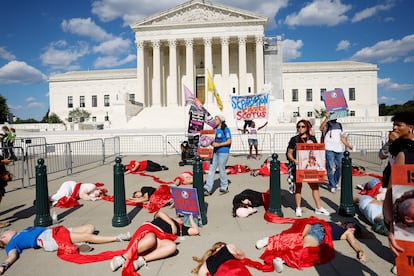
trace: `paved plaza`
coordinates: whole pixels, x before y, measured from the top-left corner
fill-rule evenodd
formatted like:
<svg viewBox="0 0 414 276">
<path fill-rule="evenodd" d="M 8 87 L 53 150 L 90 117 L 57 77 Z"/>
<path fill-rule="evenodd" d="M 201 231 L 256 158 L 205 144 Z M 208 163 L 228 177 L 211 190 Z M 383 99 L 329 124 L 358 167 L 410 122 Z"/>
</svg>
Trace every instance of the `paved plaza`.
<svg viewBox="0 0 414 276">
<path fill-rule="evenodd" d="M 278 233 L 291 226 L 287 224 L 283 225 L 266 222 L 263 217 L 264 209 L 260 207 L 258 213 L 244 219 L 232 217 L 231 212 L 233 196 L 247 188 L 265 192 L 269 187 L 270 177 L 254 177 L 247 173 L 241 174 L 229 175 L 230 182 L 229 193 L 222 195 L 217 191 L 205 199 L 207 205 L 207 224 L 202 227 L 200 236 L 187 237 L 183 240 L 177 239 L 179 252 L 176 256 L 148 263 L 148 269 L 143 268 L 138 272 L 142 275 L 154 276 L 191 275 L 191 270 L 196 265 L 191 256 L 200 256 L 216 242 L 221 241 L 236 244 L 246 252 L 247 257 L 258 261 L 263 251 L 255 248 L 255 240 Z M 357 259 L 355 253 L 346 241 L 334 241 L 336 255 L 335 259 L 329 263 L 299 271 L 285 266 L 282 275 L 354 275 L 392 275 L 390 271 L 393 258 L 388 248 L 387 238 L 374 233 L 368 225 L 356 215 L 355 218 L 361 222 L 364 236 L 360 241 L 367 257 L 367 262 L 361 264 Z M 129 231 L 133 233 L 142 222 L 152 220 L 152 215 L 145 209 L 127 206 L 127 213 L 131 220 L 130 224 L 121 228 L 112 227 L 113 204 L 106 201 L 89 202 L 81 201 L 81 207 L 70 209 L 53 208 L 50 213 L 58 213 L 59 223 L 68 227 L 89 223 L 94 224 L 102 235 L 115 234 Z M 41 250 L 28 249 L 24 251 L 17 262 L 9 268 L 5 275 L 102 275 L 120 275 L 121 271 L 111 272 L 108 261 L 79 265 L 60 260 L 55 253 L 48 253 Z M 35 197 L 35 185 L 22 189 L 13 189 L 20 186 L 12 182 L 0 206 L 0 221 L 11 221 L 13 229 L 20 230 L 34 223 L 35 216 L 33 201 Z M 54 193 L 65 180 L 75 180 L 81 182 L 102 182 L 112 196 L 114 179 L 113 172 L 114 163 L 109 163 L 85 170 L 80 170 L 69 176 L 49 175 L 49 194 Z M 163 180 L 170 181 L 183 171 L 192 171 L 192 166 L 179 167 L 180 155 L 168 156 L 122 156 L 122 163 L 127 164 L 131 159 L 139 160 L 150 159 L 170 168 L 166 171 L 151 173 Z M 321 187 L 322 206 L 333 212 L 330 217 L 315 215 L 321 218 L 334 221 L 354 218 L 345 218 L 336 214 L 340 201 L 340 191 L 334 194 Z M 160 185 L 148 177 L 130 174 L 125 176 L 125 188 L 127 197 L 144 185 L 155 186 Z M 288 191 L 286 175 L 281 175 L 282 199 L 282 210 L 284 217 L 294 217 L 294 198 Z M 303 200 L 303 217 L 314 215 L 313 208 L 314 204 L 309 186 L 304 185 L 302 190 Z M 246 164 L 253 168 L 259 168 L 263 160 L 247 160 L 245 156 L 231 156 L 227 165 Z M 98 245 L 93 245 L 95 253 L 107 250 L 116 250 L 126 247 L 127 242 Z M 356 185 L 365 182 L 369 177 L 353 177 L 352 189 L 355 196 L 357 194 Z M 377 167 L 359 162 L 355 165 L 365 165 L 371 173 L 382 174 Z M 275 272 L 264 273 L 254 269 L 249 269 L 253 275 L 275 275 Z M 174 215 L 175 209 L 163 208 L 169 215 Z M 3 250 L 1 258 L 5 259 L 6 255 Z"/>
</svg>

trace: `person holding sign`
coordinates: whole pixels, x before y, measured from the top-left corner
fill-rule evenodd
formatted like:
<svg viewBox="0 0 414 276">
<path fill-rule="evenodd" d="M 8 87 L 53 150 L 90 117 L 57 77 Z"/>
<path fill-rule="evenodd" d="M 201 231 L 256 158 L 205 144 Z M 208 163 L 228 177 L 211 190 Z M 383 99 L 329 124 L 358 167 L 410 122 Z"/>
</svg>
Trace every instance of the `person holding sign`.
<svg viewBox="0 0 414 276">
<path fill-rule="evenodd" d="M 341 176 L 342 171 L 343 145 L 352 150 L 353 146 L 348 142 L 345 135 L 344 136 L 342 125 L 335 119 L 330 120 L 331 112 L 325 112 L 325 118 L 322 122 L 320 126 L 320 130 L 322 133 L 321 143 L 325 143 L 326 162 L 326 166 L 327 174 L 330 190 L 333 193 L 335 193 L 338 187 L 339 180 Z M 335 168 L 335 171 L 332 170 Z"/>
<path fill-rule="evenodd" d="M 216 115 L 215 118 L 216 125 L 215 129 L 216 133 L 214 142 L 211 144 L 214 148 L 213 156 L 211 166 L 210 164 L 206 183 L 204 186 L 204 195 L 208 196 L 212 194 L 212 186 L 213 188 L 215 173 L 218 166 L 220 175 L 220 192 L 223 194 L 228 193 L 228 179 L 226 171 L 226 166 L 229 156 L 230 149 L 232 141 L 231 133 L 225 122 L 225 117 L 222 115 Z"/>
<path fill-rule="evenodd" d="M 316 137 L 310 134 L 312 127 L 310 122 L 306 120 L 302 119 L 297 123 L 296 128 L 298 134 L 292 137 L 289 142 L 287 150 L 287 158 L 289 162 L 289 174 L 288 179 L 290 176 L 295 183 L 294 198 L 295 196 L 296 209 L 295 213 L 297 217 L 302 217 L 301 198 L 302 182 L 296 182 L 296 174 L 296 167 L 299 163 L 296 157 L 296 150 L 297 144 L 304 143 L 317 143 Z M 321 206 L 320 194 L 319 189 L 319 183 L 308 183 L 312 191 L 312 196 L 314 200 L 316 206 L 315 213 L 323 215 L 331 215 L 326 209 Z"/>
</svg>

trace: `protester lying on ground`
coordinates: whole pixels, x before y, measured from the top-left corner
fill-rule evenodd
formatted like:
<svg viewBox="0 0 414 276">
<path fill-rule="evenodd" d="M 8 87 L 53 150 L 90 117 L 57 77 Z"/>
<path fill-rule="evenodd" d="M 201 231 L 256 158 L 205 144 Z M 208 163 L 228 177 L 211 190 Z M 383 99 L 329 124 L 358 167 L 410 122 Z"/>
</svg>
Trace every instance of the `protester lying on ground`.
<svg viewBox="0 0 414 276">
<path fill-rule="evenodd" d="M 129 164 L 125 165 L 125 170 L 126 168 L 125 174 L 133 173 L 137 173 L 145 171 L 152 172 L 166 170 L 169 168 L 165 166 L 150 160 L 143 160 L 139 161 L 135 160 L 131 160 Z"/>
<path fill-rule="evenodd" d="M 289 267 L 300 269 L 328 262 L 334 258 L 335 253 L 333 240 L 347 240 L 350 245 L 355 251 L 359 260 L 364 262 L 366 259 L 360 245 L 355 237 L 359 235 L 360 229 L 356 223 L 352 222 L 346 222 L 338 224 L 321 220 L 315 217 L 311 217 L 295 220 L 291 228 L 285 230 L 279 234 L 261 239 L 256 242 L 256 248 L 260 249 L 266 247 L 265 251 L 260 257 L 267 264 L 273 264 L 279 272 L 283 269 L 282 263 L 286 263 Z M 276 263 L 276 258 L 280 258 Z"/>
<path fill-rule="evenodd" d="M 128 249 L 123 255 L 114 257 L 110 263 L 111 270 L 115 271 L 121 267 L 123 267 L 123 275 L 132 275 L 133 272 L 138 270 L 149 262 L 172 256 L 176 251 L 176 243 L 174 242 L 178 236 L 193 236 L 199 234 L 199 228 L 191 214 L 189 218 L 190 226 L 183 225 L 182 219 L 178 217 L 174 218 L 161 211 L 158 211 L 151 222 L 146 222 L 141 225 L 131 239 Z"/>
<path fill-rule="evenodd" d="M 176 186 L 183 185 L 191 185 L 193 182 L 193 173 L 189 171 L 184 171 L 186 172 L 183 172 L 173 180 L 173 181 Z"/>
<path fill-rule="evenodd" d="M 159 185 L 161 186 L 157 189 L 153 187 L 149 186 L 143 186 L 140 191 L 135 191 L 132 196 L 132 197 L 128 199 L 129 202 L 140 203 L 145 203 L 149 204 L 153 203 L 158 202 L 160 207 L 168 206 L 172 206 L 173 202 L 172 196 L 169 187 L 165 185 Z"/>
<path fill-rule="evenodd" d="M 130 239 L 130 234 L 128 233 L 115 236 L 106 236 L 94 235 L 95 227 L 89 223 L 78 227 L 66 228 L 59 226 L 51 228 L 36 226 L 27 227 L 27 228 L 19 232 L 9 229 L 1 233 L 0 238 L 0 247 L 5 249 L 8 258 L 0 265 L 0 274 L 3 274 L 18 258 L 24 249 L 33 248 L 35 249 L 42 248 L 47 252 L 56 251 L 60 249 L 64 250 L 65 246 L 63 232 L 68 231 L 71 244 L 74 244 L 86 242 L 100 244 L 121 241 L 126 241 Z"/>
<path fill-rule="evenodd" d="M 52 206 L 57 207 L 68 208 L 73 207 L 79 205 L 77 200 L 80 199 L 91 201 L 101 200 L 104 193 L 107 189 L 102 188 L 103 184 L 83 183 L 75 181 L 65 181 L 60 187 L 57 192 L 49 197 L 49 199 L 52 203 Z"/>
<path fill-rule="evenodd" d="M 256 212 L 257 212 L 257 207 L 261 206 L 265 206 L 265 202 L 268 202 L 269 192 L 264 193 L 256 191 L 249 189 L 247 189 L 234 196 L 233 201 L 233 207 L 232 211 L 233 217 L 237 217 L 244 218 Z"/>
<path fill-rule="evenodd" d="M 250 174 L 251 175 L 255 177 L 259 175 L 264 176 L 270 176 L 270 166 L 272 158 L 270 157 L 263 162 L 262 166 L 258 169 L 253 169 Z M 280 162 L 280 174 L 287 174 L 288 172 L 288 167 L 286 163 L 282 162 Z"/>
<path fill-rule="evenodd" d="M 369 222 L 372 226 L 372 230 L 377 233 L 383 235 L 387 236 L 389 233 L 384 223 L 383 210 L 383 200 L 379 200 L 368 195 L 358 195 L 358 197 L 354 200 L 358 207 L 361 213 Z"/>
<path fill-rule="evenodd" d="M 223 242 L 218 242 L 213 245 L 211 249 L 207 250 L 201 258 L 193 256 L 193 260 L 199 264 L 191 272 L 200 276 L 213 275 L 224 275 L 223 270 L 225 270 L 224 266 L 226 265 L 231 266 L 230 263 L 235 265 L 238 262 L 231 263 L 233 261 L 240 260 L 245 257 L 245 253 L 239 248 L 233 244 L 227 244 Z M 251 275 L 249 271 L 242 265 L 237 267 L 237 272 L 235 271 L 235 267 L 226 271 L 231 270 L 232 274 L 229 275 L 236 275 L 240 276 L 245 275 Z"/>
</svg>

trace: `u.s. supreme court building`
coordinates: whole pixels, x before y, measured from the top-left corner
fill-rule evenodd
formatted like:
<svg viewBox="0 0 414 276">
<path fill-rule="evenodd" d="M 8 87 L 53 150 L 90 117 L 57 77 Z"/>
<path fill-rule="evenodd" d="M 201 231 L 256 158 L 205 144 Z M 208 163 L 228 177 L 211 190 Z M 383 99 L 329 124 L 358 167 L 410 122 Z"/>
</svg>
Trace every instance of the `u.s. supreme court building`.
<svg viewBox="0 0 414 276">
<path fill-rule="evenodd" d="M 269 92 L 271 96 L 269 123 L 274 124 L 296 120 L 298 113 L 301 118 L 315 118 L 317 109 L 325 108 L 320 93 L 337 88 L 343 89 L 349 108 L 349 116 L 361 119 L 378 116 L 377 91 L 377 75 L 378 67 L 374 64 L 350 61 L 314 62 L 294 62 L 290 63 L 282 61 L 282 37 L 265 37 L 267 17 L 262 15 L 209 1 L 193 0 L 131 24 L 130 26 L 135 33 L 135 40 L 137 51 L 137 68 L 110 70 L 78 71 L 55 75 L 49 79 L 50 113 L 54 113 L 67 122 L 72 121 L 68 116 L 70 111 L 76 108 L 84 109 L 91 114 L 89 122 L 103 124 L 108 128 L 178 128 L 186 125 L 189 107 L 185 105 L 183 87 L 188 87 L 212 114 L 223 113 L 231 126 L 232 109 L 230 103 L 230 96 Z M 212 93 L 207 91 L 207 72 L 210 72 L 224 106 L 223 112 L 219 110 Z"/>
</svg>

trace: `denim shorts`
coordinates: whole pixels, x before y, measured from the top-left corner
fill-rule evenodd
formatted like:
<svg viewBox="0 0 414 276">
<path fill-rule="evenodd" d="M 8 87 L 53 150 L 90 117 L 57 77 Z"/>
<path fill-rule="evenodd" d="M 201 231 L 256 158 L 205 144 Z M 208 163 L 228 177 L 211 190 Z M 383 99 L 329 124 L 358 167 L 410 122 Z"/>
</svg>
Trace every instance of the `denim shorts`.
<svg viewBox="0 0 414 276">
<path fill-rule="evenodd" d="M 256 139 L 248 139 L 248 143 L 250 147 L 251 146 L 258 145 L 258 140 Z"/>
<path fill-rule="evenodd" d="M 319 223 L 317 224 L 315 224 L 311 225 L 311 227 L 310 231 L 308 235 L 314 237 L 317 241 L 319 245 L 323 240 L 325 236 L 325 230 L 321 223 L 320 225 Z"/>
</svg>

